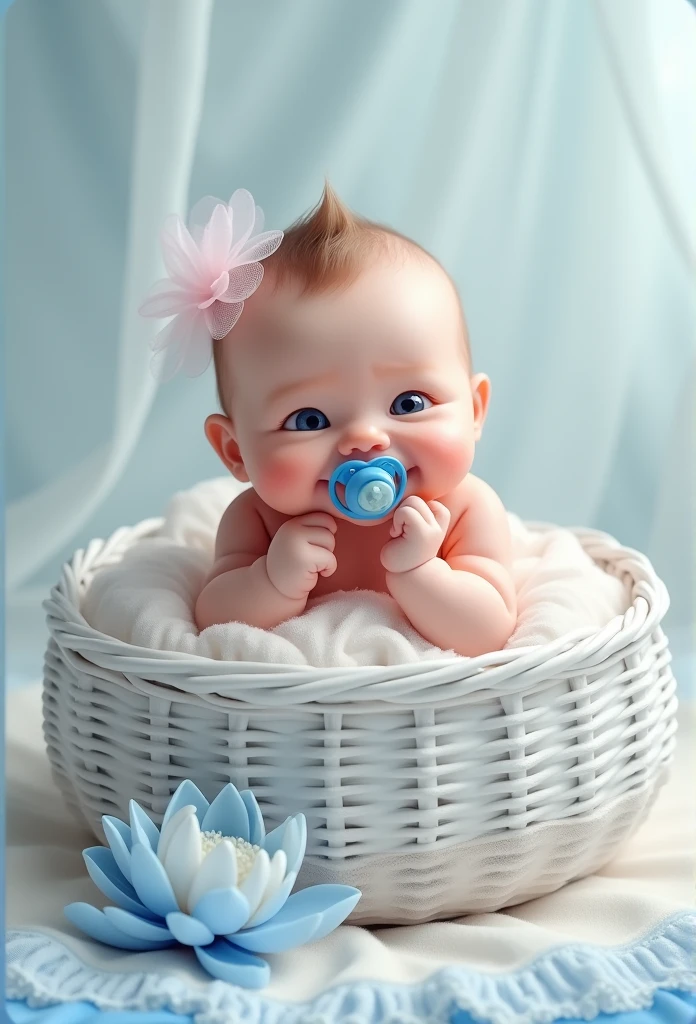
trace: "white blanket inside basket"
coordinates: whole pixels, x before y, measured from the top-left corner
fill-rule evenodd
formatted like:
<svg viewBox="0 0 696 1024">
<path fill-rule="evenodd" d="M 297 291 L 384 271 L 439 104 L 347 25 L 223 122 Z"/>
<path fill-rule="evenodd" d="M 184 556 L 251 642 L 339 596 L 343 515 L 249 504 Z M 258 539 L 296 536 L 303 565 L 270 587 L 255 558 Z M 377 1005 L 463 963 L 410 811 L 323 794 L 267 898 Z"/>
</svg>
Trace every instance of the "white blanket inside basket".
<svg viewBox="0 0 696 1024">
<path fill-rule="evenodd" d="M 241 488 L 230 477 L 208 481 L 173 497 L 158 536 L 133 545 L 119 562 L 97 572 L 84 598 L 82 612 L 88 622 L 98 631 L 133 645 L 223 660 L 316 666 L 392 665 L 437 658 L 451 658 L 453 654 L 432 646 L 410 627 L 395 602 L 388 596 L 365 591 L 343 592 L 309 603 L 305 613 L 268 631 L 238 623 L 213 626 L 199 634 L 193 620 L 193 606 L 212 561 L 216 529 L 223 511 Z M 579 628 L 598 629 L 626 610 L 632 600 L 623 582 L 600 569 L 587 555 L 574 535 L 564 528 L 542 531 L 528 528 L 515 515 L 509 515 L 514 547 L 514 574 L 518 597 L 518 623 L 508 648 L 547 643 Z"/>
</svg>

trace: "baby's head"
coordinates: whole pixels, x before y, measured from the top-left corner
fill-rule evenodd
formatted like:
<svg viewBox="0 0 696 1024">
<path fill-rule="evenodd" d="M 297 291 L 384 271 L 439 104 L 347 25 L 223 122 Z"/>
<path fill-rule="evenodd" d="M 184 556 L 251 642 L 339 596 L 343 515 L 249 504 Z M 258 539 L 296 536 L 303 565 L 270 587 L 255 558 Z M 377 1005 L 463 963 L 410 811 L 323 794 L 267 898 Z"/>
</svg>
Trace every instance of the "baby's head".
<svg viewBox="0 0 696 1024">
<path fill-rule="evenodd" d="M 407 492 L 430 500 L 446 496 L 468 474 L 487 409 L 490 385 L 485 375 L 472 375 L 466 326 L 456 288 L 437 261 L 414 242 L 389 229 L 354 216 L 327 186 L 319 206 L 287 231 L 279 249 L 264 262 L 265 276 L 233 330 L 213 346 L 219 398 L 224 413 L 209 416 L 205 434 L 225 465 L 239 481 L 250 481 L 263 501 L 288 516 L 323 510 L 339 516 L 329 498 L 328 481 L 334 469 L 348 459 L 370 460 L 386 454 L 398 458 L 408 471 Z"/>
</svg>

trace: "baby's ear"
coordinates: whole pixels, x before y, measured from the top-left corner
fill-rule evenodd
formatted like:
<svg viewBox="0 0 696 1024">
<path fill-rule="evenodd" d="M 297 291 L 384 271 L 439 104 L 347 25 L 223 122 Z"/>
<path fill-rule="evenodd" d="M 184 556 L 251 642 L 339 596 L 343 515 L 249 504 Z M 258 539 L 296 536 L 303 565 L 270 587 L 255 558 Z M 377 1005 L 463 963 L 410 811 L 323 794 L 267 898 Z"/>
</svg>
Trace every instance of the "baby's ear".
<svg viewBox="0 0 696 1024">
<path fill-rule="evenodd" d="M 475 441 L 480 441 L 483 425 L 487 414 L 490 398 L 490 393 L 491 387 L 489 378 L 484 374 L 478 374 L 471 378 L 471 388 L 474 416 L 474 435 Z"/>
<path fill-rule="evenodd" d="M 244 466 L 240 450 L 235 437 L 233 422 L 227 417 L 220 414 L 213 414 L 207 417 L 204 428 L 207 439 L 223 463 L 237 480 L 241 482 L 249 482 L 249 477 Z"/>
</svg>

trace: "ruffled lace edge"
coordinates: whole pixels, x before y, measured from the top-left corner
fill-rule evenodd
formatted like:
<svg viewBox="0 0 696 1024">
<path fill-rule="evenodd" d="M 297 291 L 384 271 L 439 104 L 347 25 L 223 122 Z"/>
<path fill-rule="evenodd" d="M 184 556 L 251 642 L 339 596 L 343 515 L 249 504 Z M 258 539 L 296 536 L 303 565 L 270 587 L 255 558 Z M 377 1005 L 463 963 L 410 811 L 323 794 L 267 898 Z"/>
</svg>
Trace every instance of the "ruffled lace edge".
<svg viewBox="0 0 696 1024">
<path fill-rule="evenodd" d="M 7 998 L 25 1000 L 30 1008 L 85 1000 L 104 1010 L 170 1011 L 193 1016 L 196 1024 L 227 1024 L 231 1019 L 251 1024 L 433 1024 L 446 1024 L 456 1010 L 465 1010 L 478 1019 L 495 1024 L 546 1024 L 568 1016 L 591 1020 L 599 1014 L 642 1009 L 650 1005 L 658 988 L 696 992 L 696 914 L 689 911 L 667 918 L 641 939 L 622 947 L 607 948 L 576 944 L 547 950 L 530 963 L 510 973 L 480 973 L 457 966 L 440 969 L 426 980 L 414 985 L 361 981 L 337 986 L 304 1003 L 282 1002 L 217 981 L 198 989 L 173 975 L 109 972 L 83 964 L 75 954 L 51 935 L 33 930 L 10 930 L 7 941 Z"/>
</svg>

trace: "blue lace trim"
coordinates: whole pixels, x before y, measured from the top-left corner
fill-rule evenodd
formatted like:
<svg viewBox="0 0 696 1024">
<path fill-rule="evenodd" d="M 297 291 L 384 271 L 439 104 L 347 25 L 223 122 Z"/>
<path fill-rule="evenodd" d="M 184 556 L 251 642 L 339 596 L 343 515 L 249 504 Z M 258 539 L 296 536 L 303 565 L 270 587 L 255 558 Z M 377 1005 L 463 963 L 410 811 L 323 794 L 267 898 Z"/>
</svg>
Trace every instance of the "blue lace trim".
<svg viewBox="0 0 696 1024">
<path fill-rule="evenodd" d="M 548 950 L 526 966 L 509 973 L 479 973 L 459 966 L 441 969 L 420 984 L 408 985 L 363 981 L 335 986 L 306 1003 L 281 1003 L 259 993 L 245 991 L 217 980 L 199 989 L 172 975 L 110 972 L 85 965 L 59 941 L 43 932 L 16 930 L 7 934 L 7 998 L 25 1001 L 32 1007 L 86 1000 L 103 1010 L 171 1011 L 193 1017 L 197 1024 L 227 1024 L 234 1019 L 250 1024 L 424 1024 L 447 1024 L 457 1010 L 468 1011 L 474 1018 L 496 1024 L 546 1024 L 566 1017 L 590 1020 L 601 1014 L 647 1008 L 660 988 L 696 992 L 696 913 L 689 911 L 668 918 L 643 938 L 624 947 L 605 948 L 577 944 Z"/>
</svg>

